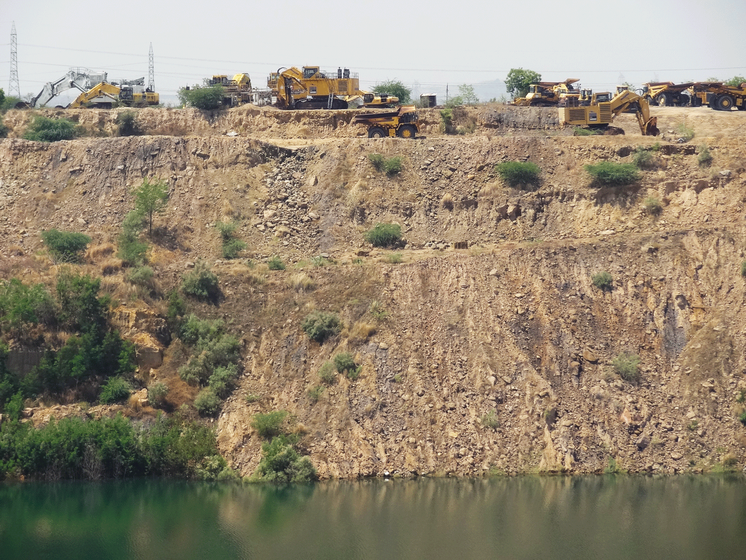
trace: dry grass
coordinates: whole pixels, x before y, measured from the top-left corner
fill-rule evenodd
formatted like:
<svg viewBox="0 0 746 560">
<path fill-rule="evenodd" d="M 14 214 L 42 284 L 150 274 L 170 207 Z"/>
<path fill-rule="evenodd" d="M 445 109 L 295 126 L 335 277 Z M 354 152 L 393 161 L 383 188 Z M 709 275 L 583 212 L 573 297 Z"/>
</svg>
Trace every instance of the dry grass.
<svg viewBox="0 0 746 560">
<path fill-rule="evenodd" d="M 222 216 L 230 218 L 234 215 L 235 211 L 233 206 L 229 200 L 223 198 L 221 209 Z"/>
<path fill-rule="evenodd" d="M 500 187 L 497 182 L 493 182 L 485 185 L 479 192 L 479 196 L 485 198 L 493 198 L 499 193 Z"/>
<path fill-rule="evenodd" d="M 368 322 L 360 321 L 355 323 L 349 332 L 349 340 L 351 344 L 359 344 L 364 342 L 371 336 L 376 333 L 377 329 L 376 325 Z"/>
<path fill-rule="evenodd" d="M 449 210 L 453 210 L 454 206 L 454 202 L 453 197 L 450 193 L 445 193 L 441 199 L 441 203 L 442 207 Z"/>
<path fill-rule="evenodd" d="M 316 286 L 315 280 L 303 272 L 298 273 L 293 275 L 288 279 L 288 285 L 298 292 L 307 292 L 313 290 Z"/>
<path fill-rule="evenodd" d="M 88 261 L 95 262 L 103 258 L 109 257 L 111 255 L 115 252 L 115 246 L 111 243 L 103 243 L 94 245 L 89 248 L 86 255 Z"/>
<path fill-rule="evenodd" d="M 25 255 L 23 247 L 19 245 L 11 245 L 10 247 L 9 245 L 7 252 L 8 256 L 21 256 Z"/>
<path fill-rule="evenodd" d="M 108 276 L 116 274 L 122 270 L 123 260 L 115 258 L 110 258 L 103 262 L 100 269 L 103 276 Z"/>
</svg>

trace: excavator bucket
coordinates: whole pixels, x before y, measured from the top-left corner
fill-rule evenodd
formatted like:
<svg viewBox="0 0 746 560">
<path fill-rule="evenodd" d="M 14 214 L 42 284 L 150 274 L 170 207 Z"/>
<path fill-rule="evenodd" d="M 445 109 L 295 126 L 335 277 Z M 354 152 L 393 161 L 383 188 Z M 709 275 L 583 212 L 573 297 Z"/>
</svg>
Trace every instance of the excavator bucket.
<svg viewBox="0 0 746 560">
<path fill-rule="evenodd" d="M 657 127 L 657 117 L 652 117 L 645 123 L 644 130 L 644 135 L 649 136 L 657 136 L 661 133 Z"/>
</svg>

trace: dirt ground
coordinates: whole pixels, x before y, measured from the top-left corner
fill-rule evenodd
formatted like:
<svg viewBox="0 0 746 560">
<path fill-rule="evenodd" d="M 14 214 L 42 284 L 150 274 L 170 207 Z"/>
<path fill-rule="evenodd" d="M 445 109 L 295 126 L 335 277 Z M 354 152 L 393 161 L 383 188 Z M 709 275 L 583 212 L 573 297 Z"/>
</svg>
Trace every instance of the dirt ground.
<svg viewBox="0 0 746 560">
<path fill-rule="evenodd" d="M 323 477 L 380 476 L 385 470 L 400 476 L 540 472 L 601 472 L 612 464 L 633 472 L 698 472 L 746 466 L 746 428 L 738 421 L 746 386 L 744 292 L 745 112 L 722 113 L 705 108 L 653 108 L 662 136 L 642 137 L 633 114 L 615 119 L 624 136 L 577 137 L 557 124 L 556 110 L 485 105 L 459 112 L 455 123 L 475 132 L 451 136 L 440 133 L 438 110 L 421 110 L 422 139 L 370 139 L 351 122 L 354 111 L 285 112 L 269 108 L 243 107 L 209 115 L 192 110 L 144 109 L 136 111 L 143 137 L 114 138 L 116 111 L 67 111 L 90 136 L 46 145 L 19 139 L 31 113 L 13 110 L 4 117 L 11 137 L 0 141 L 0 277 L 52 284 L 59 269 L 46 254 L 38 233 L 52 227 L 83 232 L 93 238 L 83 271 L 103 275 L 103 288 L 122 304 L 115 316 L 123 335 L 138 342 L 142 359 L 153 360 L 137 374 L 141 386 L 160 380 L 171 386 L 170 408 L 192 400 L 198 389 L 181 382 L 176 371 L 185 358 L 177 342 L 166 346 L 155 336 L 165 312 L 165 295 L 198 260 L 206 260 L 219 277 L 223 296 L 217 305 L 191 303 L 200 315 L 222 319 L 243 341 L 242 377 L 215 422 L 222 451 L 237 470 L 249 475 L 259 461 L 261 441 L 249 425 L 255 413 L 283 409 L 291 413 L 289 428 L 302 435 L 302 445 Z M 114 254 L 122 220 L 134 203 L 130 192 L 145 176 L 163 178 L 171 187 L 167 212 L 157 217 L 148 264 L 155 270 L 156 289 L 146 294 L 127 283 Z M 653 156 L 638 182 L 625 187 L 596 188 L 584 167 L 605 160 L 631 164 L 640 148 Z M 530 189 L 509 189 L 494 172 L 497 162 L 532 161 L 542 169 L 540 184 Z M 339 314 L 343 331 L 321 345 L 309 340 L 299 325 L 314 308 Z M 324 386 L 317 375 L 322 364 L 340 352 L 351 352 L 362 369 L 356 381 L 339 374 L 335 383 Z M 380 221 L 400 224 L 404 242 L 390 250 L 370 247 L 363 234 Z M 236 220 L 237 235 L 249 245 L 238 260 L 222 259 L 216 222 Z M 624 351 L 640 356 L 641 380 L 632 383 L 614 373 L 613 362 Z M 371 154 L 402 158 L 403 170 L 393 177 L 377 172 L 368 160 Z M 613 290 L 596 289 L 591 277 L 602 270 L 613 277 Z M 266 262 L 276 254 L 287 269 L 270 271 Z M 704 148 L 713 156 L 709 166 L 700 162 Z M 317 400 L 308 393 L 320 384 L 324 387 Z"/>
</svg>

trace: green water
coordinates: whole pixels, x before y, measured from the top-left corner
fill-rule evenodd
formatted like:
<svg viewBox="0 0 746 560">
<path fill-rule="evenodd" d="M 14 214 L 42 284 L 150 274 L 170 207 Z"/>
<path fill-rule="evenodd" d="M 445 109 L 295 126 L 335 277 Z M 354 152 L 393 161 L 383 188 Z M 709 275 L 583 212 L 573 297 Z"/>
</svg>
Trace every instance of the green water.
<svg viewBox="0 0 746 560">
<path fill-rule="evenodd" d="M 0 559 L 232 559 L 425 559 L 429 560 L 526 559 L 746 559 L 746 479 L 742 477 L 598 477 L 529 477 L 483 480 L 430 479 L 405 481 L 336 482 L 283 488 L 160 481 L 0 485 Z"/>
</svg>

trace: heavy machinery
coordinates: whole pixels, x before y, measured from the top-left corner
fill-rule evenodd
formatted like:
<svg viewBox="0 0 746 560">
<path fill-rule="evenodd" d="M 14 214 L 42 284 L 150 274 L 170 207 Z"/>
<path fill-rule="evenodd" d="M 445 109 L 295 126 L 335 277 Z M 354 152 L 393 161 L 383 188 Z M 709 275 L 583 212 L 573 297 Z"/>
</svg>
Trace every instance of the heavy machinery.
<svg viewBox="0 0 746 560">
<path fill-rule="evenodd" d="M 735 106 L 740 110 L 746 110 L 746 83 L 742 83 L 737 86 L 730 86 L 720 82 L 696 82 L 690 86 L 690 93 L 693 107 L 708 104 L 712 109 L 724 111 L 730 111 Z"/>
<path fill-rule="evenodd" d="M 654 104 L 660 106 L 686 106 L 691 104 L 691 98 L 689 90 L 693 83 L 674 84 L 673 82 L 650 82 L 642 85 L 642 95 L 650 104 Z"/>
<path fill-rule="evenodd" d="M 116 103 L 128 106 L 136 106 L 157 105 L 159 101 L 159 94 L 151 91 L 144 86 L 144 78 L 139 78 L 135 80 L 123 80 L 119 83 L 102 81 L 88 90 L 81 93 L 67 108 L 81 108 L 85 107 L 98 108 L 110 108 Z"/>
<path fill-rule="evenodd" d="M 56 81 L 45 84 L 40 93 L 31 100 L 28 105 L 33 108 L 43 107 L 56 96 L 70 89 L 78 89 L 81 93 L 68 107 L 72 108 L 87 107 L 111 107 L 116 101 L 126 105 L 158 105 L 160 95 L 145 88 L 144 83 L 144 78 L 133 80 L 123 80 L 119 83 L 109 83 L 107 72 L 92 73 L 84 68 L 72 68 L 61 78 Z"/>
<path fill-rule="evenodd" d="M 87 91 L 97 84 L 107 81 L 107 73 L 91 73 L 87 68 L 71 68 L 66 74 L 56 81 L 46 83 L 40 92 L 29 102 L 28 106 L 35 108 L 43 107 L 55 97 L 67 90 L 75 88 L 83 92 Z"/>
<path fill-rule="evenodd" d="M 510 104 L 522 106 L 559 106 L 566 98 L 580 97 L 580 90 L 573 87 L 573 84 L 579 81 L 578 79 L 567 79 L 562 82 L 538 82 L 529 85 L 529 91 L 525 98 L 517 98 Z"/>
<path fill-rule="evenodd" d="M 344 109 L 348 108 L 348 102 L 341 97 L 359 94 L 359 79 L 357 74 L 352 75 L 348 69 L 340 70 L 332 77 L 323 71 L 317 66 L 299 68 L 294 67 L 287 69 L 279 69 L 276 78 L 276 89 L 277 105 L 283 108 L 296 109 Z"/>
<path fill-rule="evenodd" d="M 267 86 L 276 98 L 278 107 L 293 109 L 345 109 L 351 106 L 371 108 L 392 108 L 399 104 L 398 96 L 380 95 L 359 89 L 359 74 L 351 73 L 349 69 L 338 68 L 335 72 L 324 72 L 317 66 L 305 66 L 301 69 L 296 68 L 282 69 L 268 75 Z"/>
<path fill-rule="evenodd" d="M 368 129 L 368 138 L 396 137 L 405 138 L 415 138 L 417 133 L 419 133 L 418 115 L 413 105 L 399 107 L 396 111 L 391 111 L 359 114 L 354 117 L 353 123 L 364 124 Z"/>
<path fill-rule="evenodd" d="M 239 73 L 230 78 L 226 75 L 214 75 L 208 81 L 208 85 L 212 86 L 217 85 L 221 85 L 224 90 L 223 105 L 231 107 L 253 102 L 254 99 L 250 77 L 247 73 Z"/>
<path fill-rule="evenodd" d="M 648 136 L 657 136 L 659 132 L 657 126 L 657 117 L 650 117 L 649 103 L 641 96 L 631 90 L 625 90 L 615 95 L 609 102 L 600 102 L 584 106 L 569 105 L 565 107 L 559 108 L 560 123 L 593 128 L 607 128 L 618 114 L 631 110 L 635 112 L 642 134 Z"/>
</svg>

